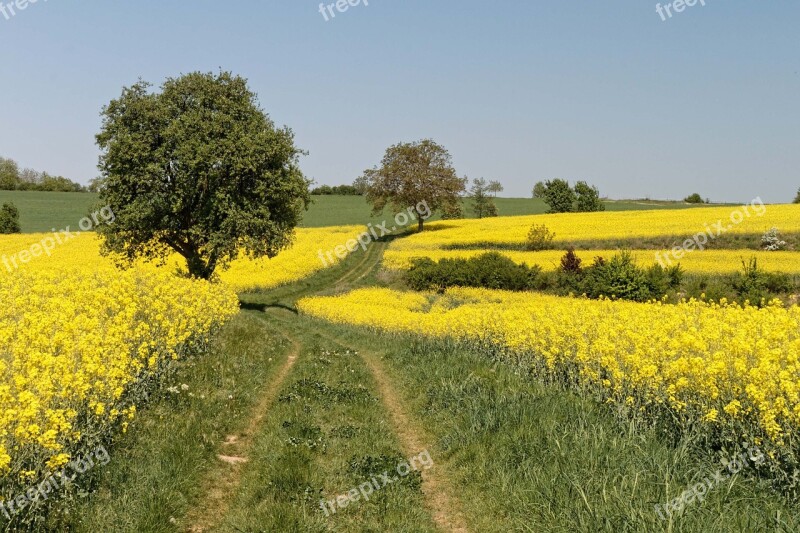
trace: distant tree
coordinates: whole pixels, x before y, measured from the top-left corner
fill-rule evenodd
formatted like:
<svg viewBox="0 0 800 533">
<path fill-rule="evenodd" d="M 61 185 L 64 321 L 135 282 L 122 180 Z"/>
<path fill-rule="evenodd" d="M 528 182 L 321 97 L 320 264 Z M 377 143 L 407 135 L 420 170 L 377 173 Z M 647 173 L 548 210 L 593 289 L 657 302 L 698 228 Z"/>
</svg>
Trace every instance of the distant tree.
<svg viewBox="0 0 800 533">
<path fill-rule="evenodd" d="M 333 194 L 333 190 L 331 186 L 326 185 L 322 185 L 311 190 L 310 194 L 315 195 L 331 195 Z"/>
<path fill-rule="evenodd" d="M 705 203 L 705 202 L 701 196 L 701 195 L 697 193 L 693 193 L 693 194 L 689 196 L 684 199 L 684 202 L 692 204 L 701 204 Z"/>
<path fill-rule="evenodd" d="M 334 186 L 322 185 L 311 190 L 311 195 L 331 195 L 354 196 L 360 194 L 354 185 L 340 185 Z"/>
<path fill-rule="evenodd" d="M 355 180 L 352 184 L 358 195 L 365 196 L 367 192 L 369 184 L 367 179 L 364 175 Z"/>
<path fill-rule="evenodd" d="M 25 168 L 20 171 L 19 177 L 22 187 L 29 189 L 36 189 L 41 182 L 42 173 L 30 168 Z"/>
<path fill-rule="evenodd" d="M 14 190 L 18 188 L 19 182 L 19 169 L 17 163 L 13 160 L 0 157 L 0 190 Z"/>
<path fill-rule="evenodd" d="M 498 212 L 493 197 L 489 196 L 489 185 L 484 178 L 473 180 L 473 184 L 469 192 L 470 197 L 472 200 L 472 208 L 475 216 L 479 219 L 498 216 Z"/>
<path fill-rule="evenodd" d="M 0 208 L 0 234 L 6 234 L 21 233 L 21 227 L 19 221 L 19 211 L 13 203 L 9 202 L 10 203 L 4 203 Z"/>
<path fill-rule="evenodd" d="M 544 182 L 541 181 L 536 183 L 534 187 L 532 192 L 533 198 L 544 198 L 546 191 L 546 187 Z"/>
<path fill-rule="evenodd" d="M 303 152 L 295 146 L 293 132 L 287 127 L 277 128 L 258 104 L 245 79 L 227 72 L 217 74 L 196 72 L 164 81 L 159 92 L 150 92 L 150 84 L 142 81 L 123 89 L 122 95 L 104 107 L 102 128 L 96 139 L 101 151 L 99 167 L 101 171 L 100 200 L 115 213 L 115 223 L 97 227 L 103 240 L 102 251 L 119 253 L 127 263 L 139 258 L 164 260 L 175 251 L 185 258 L 190 276 L 206 279 L 242 253 L 255 257 L 273 257 L 291 244 L 303 211 L 310 201 L 309 184 L 298 167 L 298 159 Z"/>
<path fill-rule="evenodd" d="M 581 212 L 597 212 L 605 210 L 605 204 L 601 201 L 599 191 L 596 187 L 588 185 L 585 181 L 578 181 L 574 188 L 576 195 L 576 211 Z"/>
<path fill-rule="evenodd" d="M 413 207 L 416 211 L 419 232 L 424 229 L 424 221 L 423 216 L 436 211 L 450 211 L 455 209 L 454 204 L 460 203 L 460 196 L 465 190 L 466 180 L 458 177 L 452 163 L 452 158 L 447 150 L 432 140 L 427 139 L 416 142 L 396 144 L 388 148 L 379 167 L 366 170 L 363 175 L 363 180 L 368 184 L 366 198 L 373 206 L 373 213 L 377 214 L 381 212 L 390 204 L 397 213 Z M 426 203 L 427 209 L 420 208 Z"/>
<path fill-rule="evenodd" d="M 548 213 L 562 213 L 573 212 L 575 208 L 576 194 L 567 181 L 562 179 L 549 180 L 544 184 L 545 188 L 543 196 L 545 202 L 549 207 Z"/>
<path fill-rule="evenodd" d="M 800 189 L 798 189 L 798 191 L 793 201 L 793 203 L 798 204 L 800 204 Z"/>
<path fill-rule="evenodd" d="M 487 192 L 491 193 L 496 199 L 497 194 L 503 191 L 504 189 L 503 185 L 498 181 L 489 181 L 487 188 Z"/>
</svg>

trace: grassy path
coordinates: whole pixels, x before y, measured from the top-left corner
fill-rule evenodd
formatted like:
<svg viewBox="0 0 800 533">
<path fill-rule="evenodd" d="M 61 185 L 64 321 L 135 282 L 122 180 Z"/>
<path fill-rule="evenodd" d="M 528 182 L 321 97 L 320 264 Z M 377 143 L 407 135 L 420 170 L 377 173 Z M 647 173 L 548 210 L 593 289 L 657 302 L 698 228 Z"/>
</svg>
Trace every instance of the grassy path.
<svg viewBox="0 0 800 533">
<path fill-rule="evenodd" d="M 244 467 L 249 460 L 255 436 L 260 429 L 269 410 L 276 400 L 280 389 L 299 357 L 301 346 L 296 340 L 292 339 L 290 352 L 280 370 L 268 385 L 250 415 L 246 428 L 238 433 L 226 437 L 221 450 L 217 457 L 219 464 L 206 477 L 205 486 L 205 495 L 191 511 L 185 521 L 190 524 L 189 530 L 195 533 L 201 533 L 213 529 L 228 509 L 232 495 L 239 489 Z"/>
</svg>

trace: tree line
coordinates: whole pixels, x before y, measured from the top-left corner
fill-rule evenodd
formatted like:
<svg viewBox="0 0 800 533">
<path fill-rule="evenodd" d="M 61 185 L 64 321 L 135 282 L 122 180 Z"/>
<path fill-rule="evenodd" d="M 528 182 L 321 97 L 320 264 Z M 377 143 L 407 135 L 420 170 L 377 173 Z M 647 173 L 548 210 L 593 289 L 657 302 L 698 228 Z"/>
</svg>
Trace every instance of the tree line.
<svg viewBox="0 0 800 533">
<path fill-rule="evenodd" d="M 87 192 L 87 188 L 62 176 L 57 176 L 27 168 L 20 169 L 18 163 L 12 159 L 0 157 L 0 190 L 40 191 L 57 192 Z"/>
</svg>

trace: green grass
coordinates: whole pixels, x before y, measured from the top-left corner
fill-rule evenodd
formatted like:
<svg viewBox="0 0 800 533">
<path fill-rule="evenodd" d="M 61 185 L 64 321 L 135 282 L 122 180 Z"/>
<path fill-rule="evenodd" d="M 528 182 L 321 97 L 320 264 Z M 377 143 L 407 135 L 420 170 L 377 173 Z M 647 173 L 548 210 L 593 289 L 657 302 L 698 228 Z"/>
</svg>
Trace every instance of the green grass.
<svg viewBox="0 0 800 533">
<path fill-rule="evenodd" d="M 67 227 L 77 227 L 80 220 L 95 209 L 99 201 L 98 196 L 92 193 L 71 193 L 28 191 L 0 191 L 0 204 L 11 201 L 16 205 L 20 212 L 20 221 L 23 233 L 46 232 Z M 363 197 L 351 196 L 315 196 L 309 210 L 304 214 L 303 227 L 321 227 L 339 225 L 353 225 L 383 222 L 392 218 L 392 214 L 388 211 L 376 216 L 372 215 L 370 206 Z M 496 198 L 500 216 L 516 216 L 545 213 L 547 207 L 541 199 L 508 198 Z M 608 211 L 655 209 L 677 209 L 693 207 L 682 202 L 642 201 L 606 201 Z M 472 214 L 469 200 L 463 200 L 465 217 L 472 218 Z M 439 216 L 434 216 L 430 220 L 437 220 Z"/>
<path fill-rule="evenodd" d="M 20 213 L 20 224 L 24 233 L 47 232 L 62 229 L 66 227 L 77 228 L 80 220 L 88 214 L 92 212 L 94 204 L 98 202 L 97 194 L 87 193 L 45 192 L 37 191 L 0 191 L 0 204 L 7 202 L 14 202 Z"/>
<path fill-rule="evenodd" d="M 302 341 L 305 349 L 277 404 L 273 406 L 255 445 L 252 461 L 219 531 L 325 531 L 329 529 L 345 531 L 402 531 L 415 532 L 434 531 L 433 523 L 425 511 L 420 486 L 419 474 L 402 477 L 394 475 L 398 464 L 406 459 L 393 432 L 387 427 L 386 418 L 370 374 L 363 361 L 354 351 L 316 336 L 314 330 L 303 328 L 303 323 L 260 314 L 265 320 L 293 331 L 293 335 Z M 363 487 L 370 500 L 364 500 L 360 492 L 358 501 L 348 502 L 347 507 L 323 511 L 321 503 L 347 493 L 386 471 L 399 479 L 378 491 Z"/>
<path fill-rule="evenodd" d="M 245 426 L 265 384 L 271 380 L 285 361 L 289 344 L 263 321 L 249 314 L 241 313 L 222 329 L 209 353 L 183 364 L 174 383 L 166 383 L 150 405 L 146 406 L 110 451 L 111 461 L 101 474 L 99 490 L 73 513 L 73 529 L 89 533 L 104 531 L 133 532 L 177 532 L 175 521 L 186 514 L 204 490 L 204 474 L 217 462 L 216 455 L 226 436 Z M 187 384 L 190 388 L 177 394 L 166 392 L 167 387 Z"/>
</svg>

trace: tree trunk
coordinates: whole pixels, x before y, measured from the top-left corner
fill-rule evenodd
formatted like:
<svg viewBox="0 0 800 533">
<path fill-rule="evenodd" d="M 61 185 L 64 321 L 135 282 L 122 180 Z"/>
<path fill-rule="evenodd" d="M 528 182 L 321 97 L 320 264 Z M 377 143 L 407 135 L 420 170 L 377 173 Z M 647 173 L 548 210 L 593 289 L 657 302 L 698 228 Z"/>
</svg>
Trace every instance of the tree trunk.
<svg viewBox="0 0 800 533">
<path fill-rule="evenodd" d="M 213 272 L 213 267 L 209 269 L 209 265 L 205 263 L 200 255 L 197 251 L 193 251 L 192 253 L 185 257 L 187 264 L 187 268 L 191 277 L 209 280 Z"/>
<path fill-rule="evenodd" d="M 417 214 L 418 218 L 418 232 L 422 232 L 423 231 L 424 219 L 421 217 L 419 213 Z"/>
</svg>

